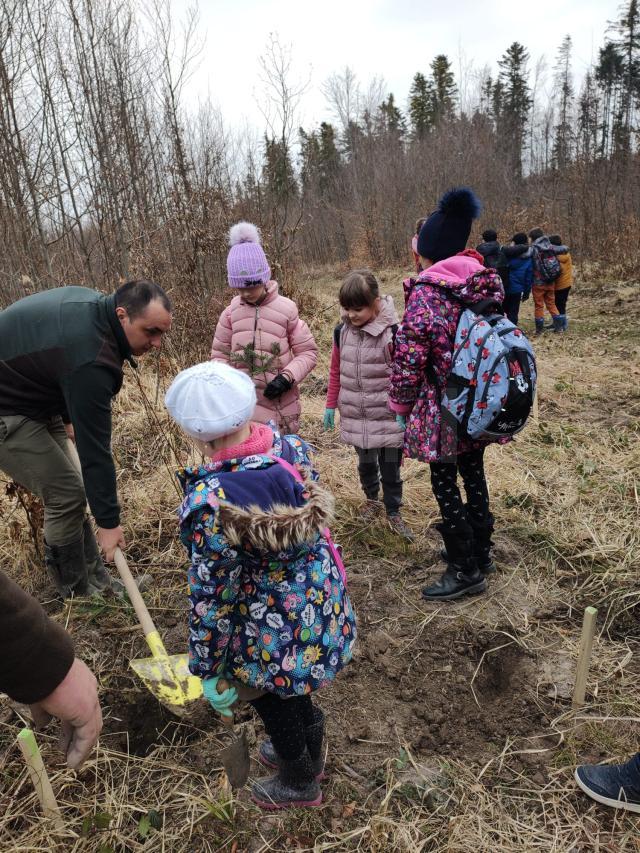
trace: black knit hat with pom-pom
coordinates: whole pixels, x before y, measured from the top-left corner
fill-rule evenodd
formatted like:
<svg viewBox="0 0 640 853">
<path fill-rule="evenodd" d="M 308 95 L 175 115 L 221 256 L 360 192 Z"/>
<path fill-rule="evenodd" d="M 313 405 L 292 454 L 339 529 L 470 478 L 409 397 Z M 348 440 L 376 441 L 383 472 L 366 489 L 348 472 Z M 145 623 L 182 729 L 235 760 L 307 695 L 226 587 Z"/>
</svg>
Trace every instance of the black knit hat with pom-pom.
<svg viewBox="0 0 640 853">
<path fill-rule="evenodd" d="M 479 216 L 482 205 L 469 187 L 458 187 L 447 191 L 440 200 L 437 209 L 425 220 L 418 237 L 417 249 L 420 256 L 434 263 L 457 254 L 465 249 L 470 233 L 473 219 Z"/>
</svg>

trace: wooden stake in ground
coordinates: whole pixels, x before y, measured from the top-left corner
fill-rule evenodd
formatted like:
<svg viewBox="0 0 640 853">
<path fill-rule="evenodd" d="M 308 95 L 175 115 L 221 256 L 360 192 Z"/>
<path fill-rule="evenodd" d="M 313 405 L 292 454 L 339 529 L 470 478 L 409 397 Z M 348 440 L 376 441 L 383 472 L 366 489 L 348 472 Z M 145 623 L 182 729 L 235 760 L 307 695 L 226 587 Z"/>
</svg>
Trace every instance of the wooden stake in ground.
<svg viewBox="0 0 640 853">
<path fill-rule="evenodd" d="M 577 664 L 575 684 L 572 703 L 573 707 L 579 707 L 585 703 L 586 683 L 589 669 L 592 650 L 592 646 L 596 625 L 597 609 L 590 606 L 585 609 L 583 621 L 579 655 Z"/>
<path fill-rule="evenodd" d="M 45 816 L 52 819 L 58 829 L 64 830 L 65 826 L 43 762 L 39 748 L 32 730 L 25 727 L 19 732 L 17 740 L 25 761 L 29 773 Z"/>
</svg>

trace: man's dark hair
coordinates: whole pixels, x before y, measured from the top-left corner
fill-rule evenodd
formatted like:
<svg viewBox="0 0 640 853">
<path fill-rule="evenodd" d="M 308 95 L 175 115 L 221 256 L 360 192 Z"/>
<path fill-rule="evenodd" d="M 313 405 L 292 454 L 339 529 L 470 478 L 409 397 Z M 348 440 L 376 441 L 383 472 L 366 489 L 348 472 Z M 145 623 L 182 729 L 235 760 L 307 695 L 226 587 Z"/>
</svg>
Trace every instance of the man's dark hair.
<svg viewBox="0 0 640 853">
<path fill-rule="evenodd" d="M 555 234 L 555 235 L 550 235 L 549 240 L 552 245 L 556 245 L 559 246 L 563 245 L 561 239 L 560 235 Z"/>
<path fill-rule="evenodd" d="M 492 229 L 487 229 L 482 232 L 482 237 L 484 241 L 489 242 L 497 240 L 497 234 L 496 230 Z"/>
<path fill-rule="evenodd" d="M 164 308 L 170 313 L 172 309 L 171 302 L 162 288 L 154 282 L 146 280 L 133 280 L 125 283 L 118 288 L 115 293 L 115 301 L 116 307 L 123 307 L 127 312 L 128 316 L 132 320 L 140 316 L 152 301 L 159 300 Z"/>
<path fill-rule="evenodd" d="M 523 232 L 519 232 L 514 234 L 512 240 L 514 244 L 519 245 L 526 245 L 528 241 L 527 234 Z"/>
<path fill-rule="evenodd" d="M 529 233 L 529 238 L 534 241 L 544 236 L 544 231 L 540 228 L 533 228 Z"/>
</svg>

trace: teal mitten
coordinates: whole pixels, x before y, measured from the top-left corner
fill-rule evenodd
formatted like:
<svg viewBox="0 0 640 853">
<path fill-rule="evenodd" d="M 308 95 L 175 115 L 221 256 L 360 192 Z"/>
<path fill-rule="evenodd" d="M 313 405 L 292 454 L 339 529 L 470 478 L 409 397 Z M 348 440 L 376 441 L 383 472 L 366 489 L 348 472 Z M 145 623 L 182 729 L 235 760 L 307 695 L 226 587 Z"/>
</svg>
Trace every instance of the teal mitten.
<svg viewBox="0 0 640 853">
<path fill-rule="evenodd" d="M 238 695 L 236 689 L 231 686 L 219 693 L 217 687 L 220 680 L 220 676 L 216 676 L 203 681 L 203 694 L 217 712 L 226 717 L 232 717 L 233 715 L 230 709 L 238 699 Z"/>
<path fill-rule="evenodd" d="M 323 422 L 323 426 L 324 430 L 333 430 L 335 427 L 335 409 L 331 408 L 326 408 L 324 414 Z"/>
<path fill-rule="evenodd" d="M 399 427 L 403 429 L 404 430 L 406 430 L 406 416 L 405 416 L 401 414 L 396 414 L 395 420 Z"/>
</svg>

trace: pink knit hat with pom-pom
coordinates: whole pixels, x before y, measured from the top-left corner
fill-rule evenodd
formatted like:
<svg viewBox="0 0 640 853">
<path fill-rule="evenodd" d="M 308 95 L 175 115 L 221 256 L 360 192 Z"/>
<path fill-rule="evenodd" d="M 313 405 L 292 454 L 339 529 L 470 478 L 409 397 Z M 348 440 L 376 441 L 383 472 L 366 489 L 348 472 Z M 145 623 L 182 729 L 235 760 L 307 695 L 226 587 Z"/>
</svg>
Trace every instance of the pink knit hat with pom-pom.
<svg viewBox="0 0 640 853">
<path fill-rule="evenodd" d="M 271 271 L 265 254 L 260 242 L 259 232 L 256 226 L 247 222 L 239 222 L 230 229 L 229 236 L 230 249 L 227 259 L 228 282 L 230 287 L 235 288 L 249 287 L 259 283 L 268 283 L 271 278 Z"/>
</svg>

